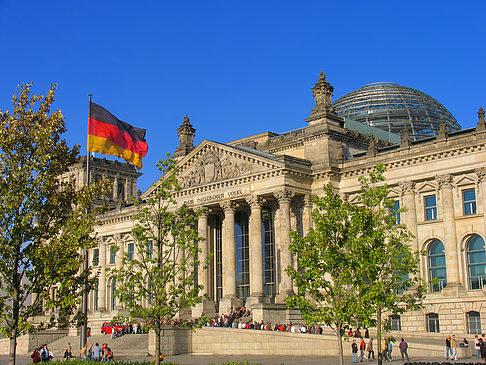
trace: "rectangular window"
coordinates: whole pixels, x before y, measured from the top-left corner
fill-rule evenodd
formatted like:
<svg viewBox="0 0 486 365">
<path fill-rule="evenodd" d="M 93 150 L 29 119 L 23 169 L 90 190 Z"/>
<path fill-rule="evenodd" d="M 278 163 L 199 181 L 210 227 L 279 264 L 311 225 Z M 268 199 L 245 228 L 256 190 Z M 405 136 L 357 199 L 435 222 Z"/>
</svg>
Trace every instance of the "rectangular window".
<svg viewBox="0 0 486 365">
<path fill-rule="evenodd" d="M 476 214 L 476 198 L 475 189 L 468 189 L 462 191 L 464 215 L 467 215 Z"/>
<path fill-rule="evenodd" d="M 401 317 L 398 315 L 392 315 L 394 316 L 390 316 L 389 319 L 392 331 L 401 331 Z"/>
<path fill-rule="evenodd" d="M 478 312 L 473 312 L 475 311 L 466 313 L 467 318 L 468 332 L 470 334 L 480 334 L 482 333 L 481 328 L 481 322 L 480 313 Z"/>
<path fill-rule="evenodd" d="M 264 288 L 265 295 L 269 297 L 274 296 L 276 292 L 275 273 L 275 241 L 272 209 L 268 208 L 262 208 L 262 228 L 263 252 Z"/>
<path fill-rule="evenodd" d="M 400 213 L 398 212 L 400 208 L 400 201 L 396 200 L 395 202 L 394 200 L 394 205 L 392 209 L 392 216 L 395 217 L 395 222 L 396 224 L 400 224 Z"/>
<path fill-rule="evenodd" d="M 439 322 L 439 318 L 438 314 L 434 313 L 430 313 L 426 315 L 427 327 L 427 331 L 430 332 L 439 333 L 440 331 Z"/>
<path fill-rule="evenodd" d="M 99 248 L 98 250 L 97 248 L 93 250 L 93 257 L 92 262 L 93 266 L 98 266 L 99 264 Z"/>
<path fill-rule="evenodd" d="M 128 260 L 130 260 L 130 261 L 134 259 L 134 245 L 135 244 L 132 243 L 128 244 Z"/>
<path fill-rule="evenodd" d="M 147 244 L 147 255 L 148 259 L 152 259 L 153 253 L 153 242 L 151 241 L 150 240 Z"/>
<path fill-rule="evenodd" d="M 116 251 L 114 246 L 110 246 L 110 264 L 115 264 L 116 260 Z"/>
<path fill-rule="evenodd" d="M 425 216 L 425 220 L 436 220 L 437 218 L 437 213 L 436 196 L 434 195 L 424 196 Z"/>
</svg>

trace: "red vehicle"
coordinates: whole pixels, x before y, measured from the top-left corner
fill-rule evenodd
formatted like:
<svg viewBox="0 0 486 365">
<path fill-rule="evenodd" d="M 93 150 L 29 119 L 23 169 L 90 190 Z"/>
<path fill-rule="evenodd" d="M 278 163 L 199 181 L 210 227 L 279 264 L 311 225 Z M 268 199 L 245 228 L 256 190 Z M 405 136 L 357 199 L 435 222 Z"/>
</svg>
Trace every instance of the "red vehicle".
<svg viewBox="0 0 486 365">
<path fill-rule="evenodd" d="M 113 328 L 118 332 L 120 333 L 124 333 L 126 330 L 126 326 L 123 324 L 118 322 L 113 324 L 113 327 L 112 325 L 110 322 L 104 322 L 102 325 L 101 329 L 101 333 L 104 334 L 111 334 Z"/>
</svg>

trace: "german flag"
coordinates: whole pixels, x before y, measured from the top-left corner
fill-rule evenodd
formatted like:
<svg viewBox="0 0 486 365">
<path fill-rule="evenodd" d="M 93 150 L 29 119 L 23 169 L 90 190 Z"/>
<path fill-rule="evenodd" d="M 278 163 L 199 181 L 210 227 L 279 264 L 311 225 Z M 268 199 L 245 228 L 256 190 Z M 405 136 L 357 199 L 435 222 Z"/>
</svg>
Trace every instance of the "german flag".
<svg viewBox="0 0 486 365">
<path fill-rule="evenodd" d="M 146 155 L 148 148 L 145 138 L 146 130 L 135 127 L 118 119 L 108 111 L 99 105 L 90 102 L 88 128 L 88 152 L 95 152 L 107 155 L 114 155 L 122 158 L 127 162 L 134 164 L 139 171 L 142 167 L 142 158 Z"/>
</svg>

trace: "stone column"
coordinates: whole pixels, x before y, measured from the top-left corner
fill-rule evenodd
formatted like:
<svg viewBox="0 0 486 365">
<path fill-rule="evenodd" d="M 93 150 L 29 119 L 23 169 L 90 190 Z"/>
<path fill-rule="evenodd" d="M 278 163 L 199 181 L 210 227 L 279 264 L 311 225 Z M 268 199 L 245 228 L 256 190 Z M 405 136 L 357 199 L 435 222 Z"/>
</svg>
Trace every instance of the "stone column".
<svg viewBox="0 0 486 365">
<path fill-rule="evenodd" d="M 304 236 L 307 234 L 312 227 L 313 226 L 312 213 L 313 204 L 312 203 L 312 195 L 310 194 L 306 194 L 304 198 L 303 222 L 303 232 Z"/>
<path fill-rule="evenodd" d="M 199 254 L 198 277 L 198 283 L 204 286 L 200 293 L 203 297 L 208 294 L 208 268 L 204 266 L 207 259 L 208 253 L 208 239 L 207 241 L 208 233 L 208 212 L 202 212 L 198 220 L 198 235 L 205 239 L 198 242 L 199 251 L 200 250 Z"/>
<path fill-rule="evenodd" d="M 289 234 L 290 230 L 290 203 L 294 195 L 295 194 L 287 190 L 283 190 L 275 193 L 274 194 L 279 204 L 279 213 L 280 227 L 278 236 L 278 246 L 280 253 L 280 259 L 281 267 L 279 268 L 280 274 L 280 281 L 279 292 L 276 297 L 276 302 L 283 303 L 286 297 L 293 294 L 292 280 L 285 271 L 287 267 L 292 266 L 292 255 L 289 247 L 290 243 L 290 238 Z"/>
<path fill-rule="evenodd" d="M 249 246 L 250 268 L 250 292 L 251 298 L 250 302 L 260 302 L 264 295 L 263 282 L 263 251 L 262 228 L 262 200 L 260 196 L 253 195 L 245 199 L 250 206 L 251 212 L 249 223 Z"/>
<path fill-rule="evenodd" d="M 98 280 L 98 311 L 106 311 L 106 274 L 105 270 L 106 266 L 107 248 L 107 244 L 106 239 L 102 239 L 100 246 L 99 259 L 99 263 L 101 270 Z"/>
<path fill-rule="evenodd" d="M 459 268 L 457 240 L 455 223 L 454 218 L 453 193 L 452 190 L 452 175 L 446 174 L 437 176 L 436 179 L 439 185 L 442 208 L 444 235 L 444 239 L 447 273 L 447 287 L 449 290 L 461 286 L 459 275 Z"/>
<path fill-rule="evenodd" d="M 223 290 L 223 297 L 228 298 L 236 298 L 236 275 L 235 248 L 235 214 L 236 208 L 234 202 L 230 201 L 227 201 L 221 204 L 224 211 L 223 231 L 224 233 L 222 248 L 222 262 Z"/>
</svg>

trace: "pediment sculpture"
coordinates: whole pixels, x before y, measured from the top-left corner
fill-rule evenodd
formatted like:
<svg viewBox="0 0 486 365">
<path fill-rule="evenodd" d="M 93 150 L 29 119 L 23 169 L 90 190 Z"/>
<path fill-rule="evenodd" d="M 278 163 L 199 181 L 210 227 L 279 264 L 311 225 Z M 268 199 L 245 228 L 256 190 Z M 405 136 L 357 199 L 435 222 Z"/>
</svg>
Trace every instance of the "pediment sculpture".
<svg viewBox="0 0 486 365">
<path fill-rule="evenodd" d="M 182 188 L 187 188 L 218 181 L 237 177 L 250 174 L 264 169 L 263 166 L 254 164 L 249 161 L 239 157 L 223 153 L 221 154 L 213 150 L 209 150 L 190 166 L 179 173 L 178 179 L 179 183 Z"/>
</svg>

